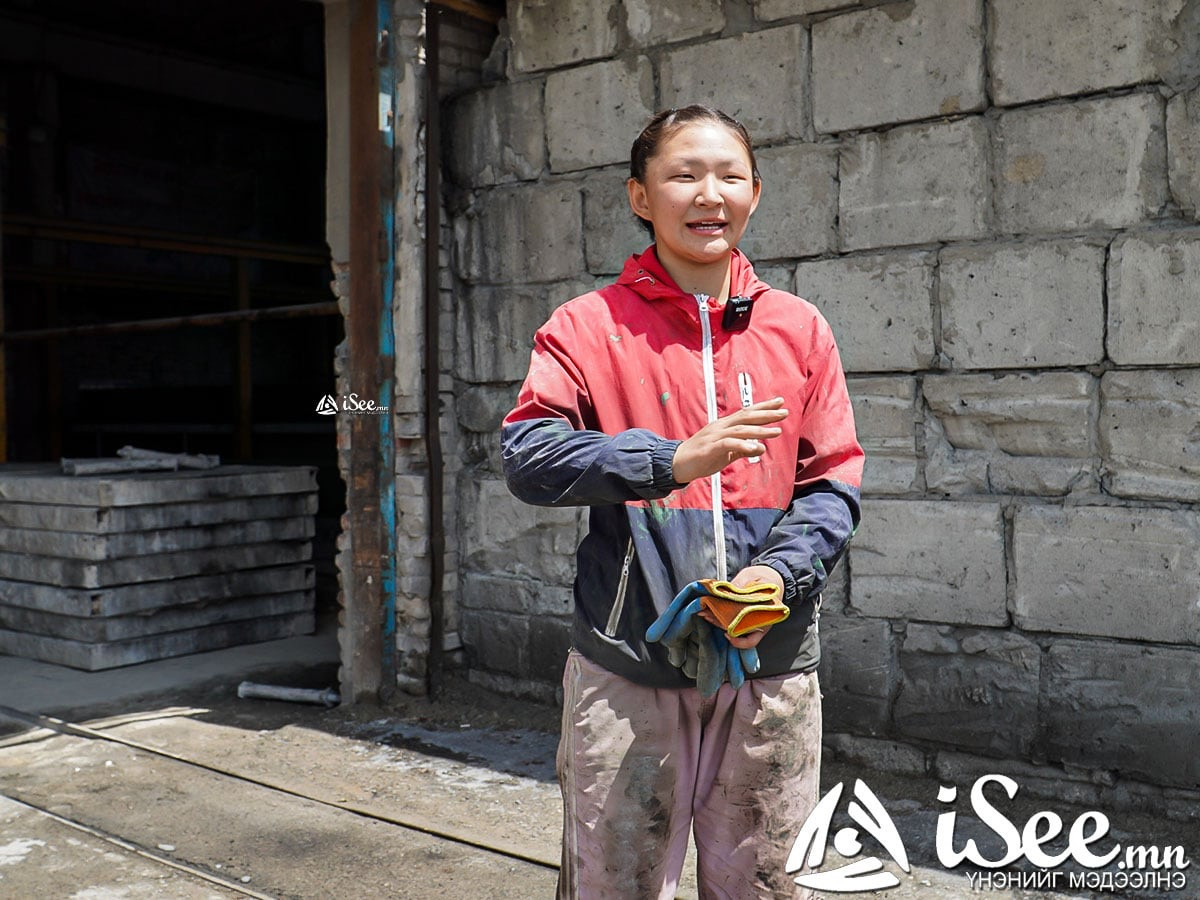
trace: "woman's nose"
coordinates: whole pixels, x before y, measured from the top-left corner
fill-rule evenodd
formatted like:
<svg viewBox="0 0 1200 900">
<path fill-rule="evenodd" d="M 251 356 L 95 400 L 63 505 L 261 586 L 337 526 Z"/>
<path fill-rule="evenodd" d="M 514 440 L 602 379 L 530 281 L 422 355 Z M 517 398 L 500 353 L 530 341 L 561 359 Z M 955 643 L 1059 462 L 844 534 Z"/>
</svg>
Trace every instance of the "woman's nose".
<svg viewBox="0 0 1200 900">
<path fill-rule="evenodd" d="M 713 205 L 721 202 L 721 196 L 718 186 L 717 179 L 713 176 L 707 176 L 699 181 L 696 202 L 703 205 Z"/>
</svg>

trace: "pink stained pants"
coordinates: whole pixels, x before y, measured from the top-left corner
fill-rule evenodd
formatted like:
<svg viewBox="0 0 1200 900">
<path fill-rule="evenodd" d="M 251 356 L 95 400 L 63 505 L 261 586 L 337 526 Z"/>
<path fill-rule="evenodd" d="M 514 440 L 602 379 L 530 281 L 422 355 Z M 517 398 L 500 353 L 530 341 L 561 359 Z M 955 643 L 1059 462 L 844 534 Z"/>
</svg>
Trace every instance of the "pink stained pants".
<svg viewBox="0 0 1200 900">
<path fill-rule="evenodd" d="M 696 689 L 659 689 L 640 686 L 613 674 L 571 650 L 565 667 L 563 727 L 556 763 L 564 801 L 563 855 L 558 887 L 559 899 L 668 900 L 674 896 L 686 854 L 689 828 L 695 832 L 700 898 L 800 898 L 809 896 L 783 869 L 798 831 L 817 802 L 821 727 L 820 696 L 815 672 L 749 680 L 736 692 L 726 682 L 716 696 L 704 700 Z"/>
</svg>

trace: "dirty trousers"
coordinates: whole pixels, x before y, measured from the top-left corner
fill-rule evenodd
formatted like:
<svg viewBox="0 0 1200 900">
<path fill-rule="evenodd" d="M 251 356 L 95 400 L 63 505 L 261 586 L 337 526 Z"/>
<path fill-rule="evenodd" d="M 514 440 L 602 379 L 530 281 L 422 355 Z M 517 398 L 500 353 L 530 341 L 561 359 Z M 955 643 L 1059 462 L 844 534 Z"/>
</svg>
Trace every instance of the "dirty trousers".
<svg viewBox="0 0 1200 900">
<path fill-rule="evenodd" d="M 565 667 L 563 727 L 556 765 L 564 803 L 563 855 L 558 885 L 558 898 L 645 900 L 673 898 L 683 868 L 690 827 L 695 833 L 700 900 L 809 897 L 783 869 L 793 841 L 817 801 L 821 725 L 820 696 L 815 672 L 753 679 L 735 691 L 726 682 L 715 696 L 704 700 L 696 689 L 659 689 L 640 686 L 613 674 L 572 650 Z"/>
</svg>

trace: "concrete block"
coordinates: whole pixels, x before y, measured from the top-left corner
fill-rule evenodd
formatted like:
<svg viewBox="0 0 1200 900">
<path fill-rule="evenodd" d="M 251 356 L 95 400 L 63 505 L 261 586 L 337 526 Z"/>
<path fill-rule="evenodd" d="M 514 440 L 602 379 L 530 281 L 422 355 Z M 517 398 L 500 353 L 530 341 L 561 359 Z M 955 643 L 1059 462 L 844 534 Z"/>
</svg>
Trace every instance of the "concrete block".
<svg viewBox="0 0 1200 900">
<path fill-rule="evenodd" d="M 103 535 L 220 524 L 233 522 L 315 515 L 318 505 L 317 493 L 235 498 L 217 501 L 119 507 L 92 507 L 57 504 L 0 501 L 0 526 L 13 529 L 33 529 Z"/>
<path fill-rule="evenodd" d="M 517 578 L 506 574 L 470 573 L 463 575 L 461 605 L 463 609 L 484 610 L 525 614 L 533 616 L 549 616 L 560 617 L 570 615 L 573 611 L 573 591 L 570 585 L 548 585 L 526 578 Z"/>
<path fill-rule="evenodd" d="M 837 242 L 836 222 L 838 189 L 837 182 L 837 150 L 824 145 L 789 145 L 765 149 L 755 154 L 764 183 L 761 199 L 741 244 L 742 248 L 753 261 L 819 255 L 835 249 Z"/>
<path fill-rule="evenodd" d="M 552 73 L 546 77 L 545 100 L 548 149 L 551 169 L 556 172 L 569 171 L 628 161 L 631 145 L 656 109 L 652 68 L 648 58 L 638 57 L 604 62 Z"/>
<path fill-rule="evenodd" d="M 1019 508 L 1014 519 L 1015 623 L 1023 629 L 1166 643 L 1200 644 L 1200 525 L 1194 513 L 1175 510 L 1098 507 L 1036 507 Z"/>
<path fill-rule="evenodd" d="M 1166 120 L 1169 184 L 1172 197 L 1187 216 L 1200 221 L 1200 88 L 1194 90 L 1177 94 L 1168 101 L 1166 109 Z"/>
<path fill-rule="evenodd" d="M 1125 777 L 1192 789 L 1200 782 L 1200 755 L 1194 751 L 1200 740 L 1200 709 L 1195 700 L 1200 691 L 1200 650 L 1149 646 L 1133 646 L 1105 641 L 1056 641 L 1045 654 L 1042 720 L 1045 736 L 1045 751 L 1049 758 L 1075 764 L 1116 769 Z"/>
<path fill-rule="evenodd" d="M 1108 352 L 1113 361 L 1121 365 L 1200 365 L 1200 229 L 1121 236 L 1112 245 L 1108 270 Z"/>
<path fill-rule="evenodd" d="M 0 552 L 23 554 L 63 559 L 100 561 L 136 558 L 151 554 L 224 547 L 254 543 L 311 539 L 316 531 L 312 516 L 285 519 L 275 519 L 196 526 L 119 534 L 95 535 L 84 533 L 28 529 L 0 529 Z"/>
<path fill-rule="evenodd" d="M 224 465 L 208 470 L 183 470 L 176 472 L 153 472 L 79 477 L 63 475 L 58 463 L 0 465 L 0 501 L 56 504 L 89 507 L 118 507 L 204 501 L 278 494 L 309 493 L 317 490 L 315 467 L 285 467 Z"/>
<path fill-rule="evenodd" d="M 861 0 L 750 0 L 756 19 L 763 21 L 769 21 L 859 6 Z"/>
<path fill-rule="evenodd" d="M 315 583 L 314 565 L 303 564 L 224 572 L 219 574 L 174 578 L 165 582 L 153 582 L 96 589 L 73 588 L 5 579 L 0 579 L 0 603 L 12 607 L 22 607 L 65 616 L 86 617 L 103 617 L 150 613 L 159 609 L 195 604 L 217 603 L 246 596 L 311 590 Z"/>
<path fill-rule="evenodd" d="M 853 617 L 827 613 L 820 618 L 821 660 L 819 674 L 823 698 L 823 717 L 825 730 L 875 734 L 885 733 L 888 724 L 891 694 L 895 677 L 893 657 L 893 637 L 889 622 L 880 619 Z"/>
<path fill-rule="evenodd" d="M 905 493 L 918 487 L 919 463 L 916 446 L 916 383 L 914 378 L 890 377 L 865 378 L 853 377 L 847 380 L 853 406 L 857 435 L 866 455 L 863 490 L 867 494 Z"/>
<path fill-rule="evenodd" d="M 907 2 L 855 11 L 813 23 L 812 34 L 814 128 L 820 133 L 834 133 L 898 122 L 977 111 L 985 108 L 983 0 L 911 0 Z"/>
<path fill-rule="evenodd" d="M 818 306 L 838 337 L 843 368 L 849 372 L 912 371 L 930 367 L 934 358 L 932 298 L 934 257 L 930 254 L 905 253 L 845 257 L 803 262 L 797 266 L 795 278 L 798 294 Z"/>
<path fill-rule="evenodd" d="M 502 419 L 513 408 L 517 395 L 517 387 L 512 385 L 492 385 L 469 385 L 461 390 L 456 406 L 456 419 L 460 426 L 470 432 L 487 434 L 498 440 L 498 433 Z"/>
<path fill-rule="evenodd" d="M 664 54 L 660 67 L 661 103 L 663 108 L 704 102 L 721 109 L 742 123 L 756 144 L 805 137 L 808 126 L 808 46 L 806 28 L 794 25 L 760 31 L 677 49 Z"/>
<path fill-rule="evenodd" d="M 186 655 L 234 646 L 309 634 L 314 630 L 315 618 L 311 611 L 201 627 L 120 641 L 90 643 L 0 629 L 0 654 L 19 656 L 90 671 L 96 671 L 160 659 Z"/>
<path fill-rule="evenodd" d="M 940 299 L 942 318 L 942 347 L 950 365 L 958 369 L 1083 365 L 1098 363 L 1104 356 L 1104 247 L 1075 240 L 948 249 L 941 252 Z"/>
<path fill-rule="evenodd" d="M 840 162 L 840 230 L 843 249 L 860 249 L 978 238 L 985 234 L 988 203 L 986 151 L 987 135 L 981 119 L 969 118 L 954 122 L 900 127 L 881 134 L 863 134 L 843 144 Z"/>
<path fill-rule="evenodd" d="M 627 190 L 628 167 L 605 169 L 583 181 L 583 235 L 587 268 L 590 273 L 616 275 L 620 273 L 628 256 L 642 250 L 652 242 L 649 234 L 631 210 Z"/>
<path fill-rule="evenodd" d="M 451 182 L 464 186 L 488 186 L 506 182 L 536 179 L 546 166 L 545 123 L 542 105 L 542 81 L 523 81 L 472 92 L 456 100 L 446 115 L 449 131 L 446 158 Z"/>
<path fill-rule="evenodd" d="M 1200 378 L 1200 369 L 1185 370 L 1108 372 L 1101 379 L 1100 444 L 1105 470 L 1105 488 L 1116 496 L 1151 497 L 1192 502 L 1200 500 Z"/>
<path fill-rule="evenodd" d="M 867 772 L 880 772 L 921 777 L 927 777 L 932 760 L 925 750 L 900 742 L 843 734 L 830 734 L 827 730 L 823 740 L 824 747 L 832 759 L 858 767 Z"/>
<path fill-rule="evenodd" d="M 1097 403 L 1098 388 L 1095 379 L 1083 372 L 1058 372 L 1041 374 L 926 376 L 922 390 L 931 421 L 926 426 L 927 482 L 931 489 L 948 493 L 986 493 L 1063 494 L 1092 478 L 1091 420 Z"/>
<path fill-rule="evenodd" d="M 512 41 L 512 66 L 518 72 L 537 71 L 612 55 L 617 48 L 617 24 L 612 7 L 584 0 L 514 0 L 508 7 L 508 20 Z"/>
<path fill-rule="evenodd" d="M 721 33 L 726 22 L 721 0 L 624 0 L 625 22 L 627 33 L 636 47 L 656 47 L 668 43 Z"/>
<path fill-rule="evenodd" d="M 821 615 L 828 613 L 840 613 L 844 611 L 849 599 L 849 585 L 848 566 L 843 558 L 829 574 L 825 587 L 821 595 Z"/>
<path fill-rule="evenodd" d="M 1156 94 L 1140 93 L 1061 105 L 1014 110 L 999 116 L 995 140 L 996 212 L 999 230 L 1013 234 L 1125 227 L 1156 216 L 1168 200 L 1163 100 Z"/>
<path fill-rule="evenodd" d="M 864 505 L 862 522 L 850 549 L 851 606 L 868 616 L 980 625 L 1004 625 L 1008 623 L 1005 593 L 1004 531 L 1000 504 L 939 501 L 874 500 Z"/>
<path fill-rule="evenodd" d="M 944 746 L 1005 756 L 1028 756 L 1037 735 L 1040 650 L 1036 644 L 1016 633 L 910 624 L 899 653 L 901 681 L 893 716 L 896 737 L 936 742 Z"/>
<path fill-rule="evenodd" d="M 312 612 L 315 594 L 311 590 L 239 598 L 213 604 L 198 604 L 163 608 L 152 612 L 108 617 L 63 615 L 19 606 L 10 606 L 0 603 L 0 629 L 91 643 L 102 643 L 133 639 L 193 628 L 303 612 Z"/>
<path fill-rule="evenodd" d="M 528 675 L 529 670 L 529 636 L 530 618 L 524 615 L 477 610 L 464 610 L 460 632 L 469 657 L 474 664 L 484 669 L 516 676 Z"/>
<path fill-rule="evenodd" d="M 553 285 L 517 285 L 506 287 L 475 286 L 463 292 L 457 314 L 457 348 L 455 375 L 468 382 L 518 382 L 523 380 L 528 369 L 534 334 L 557 306 L 591 289 L 592 282 L 567 281 Z"/>
<path fill-rule="evenodd" d="M 279 541 L 155 554 L 139 557 L 95 561 L 31 555 L 19 553 L 0 552 L 0 571 L 13 580 L 72 588 L 102 588 L 168 580 L 187 576 L 304 562 L 311 560 L 311 541 Z"/>
<path fill-rule="evenodd" d="M 545 617 L 538 617 L 530 620 L 529 627 L 529 644 L 527 652 L 529 663 L 528 675 L 534 679 L 553 683 L 561 681 L 567 656 L 572 644 L 570 620 Z"/>
<path fill-rule="evenodd" d="M 582 246 L 582 200 L 578 184 L 573 181 L 495 189 L 481 194 L 473 217 L 460 216 L 455 224 L 458 274 L 468 283 L 550 282 L 583 275 L 585 268 Z"/>
<path fill-rule="evenodd" d="M 790 292 L 794 292 L 793 282 L 794 270 L 793 266 L 774 264 L 765 264 L 763 265 L 755 265 L 755 273 L 760 280 L 774 288 Z"/>
<path fill-rule="evenodd" d="M 1148 4 L 1137 0 L 1056 0 L 1050 4 L 1041 0 L 990 0 L 990 58 L 993 96 L 997 105 L 1008 105 L 1159 80 L 1164 63 L 1178 44 L 1171 44 L 1175 22 L 1187 0 L 1157 0 Z"/>
<path fill-rule="evenodd" d="M 574 577 L 574 553 L 581 538 L 579 513 L 575 509 L 534 507 L 520 502 L 509 493 L 503 481 L 484 480 L 460 485 L 460 507 L 463 511 L 463 558 L 465 571 L 534 579 L 548 585 L 570 585 Z"/>
</svg>

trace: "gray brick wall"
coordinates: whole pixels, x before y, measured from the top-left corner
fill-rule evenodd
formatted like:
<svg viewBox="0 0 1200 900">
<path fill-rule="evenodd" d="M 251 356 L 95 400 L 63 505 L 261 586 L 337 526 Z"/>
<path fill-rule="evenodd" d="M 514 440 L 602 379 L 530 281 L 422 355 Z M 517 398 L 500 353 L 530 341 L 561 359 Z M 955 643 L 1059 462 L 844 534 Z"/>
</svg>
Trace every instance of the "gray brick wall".
<svg viewBox="0 0 1200 900">
<path fill-rule="evenodd" d="M 1048 783 L 1068 767 L 1081 798 L 1101 784 L 1125 784 L 1127 796 L 1197 798 L 1200 671 L 1200 251 L 1200 49 L 1186 0 L 912 0 L 726 0 L 602 3 L 510 1 L 507 29 L 512 43 L 505 79 L 457 99 L 446 154 L 454 189 L 454 424 L 465 461 L 456 481 L 460 611 L 476 682 L 551 697 L 567 639 L 574 546 L 585 525 L 578 511 L 533 511 L 510 499 L 500 479 L 494 430 L 525 372 L 532 333 L 555 305 L 611 277 L 646 238 L 628 213 L 624 184 L 629 143 L 653 109 L 709 102 L 743 118 L 757 142 L 765 194 L 743 246 L 767 280 L 815 302 L 837 333 L 867 459 L 862 526 L 825 596 L 822 673 L 830 747 L 889 766 L 960 772 L 979 759 Z"/>
</svg>

